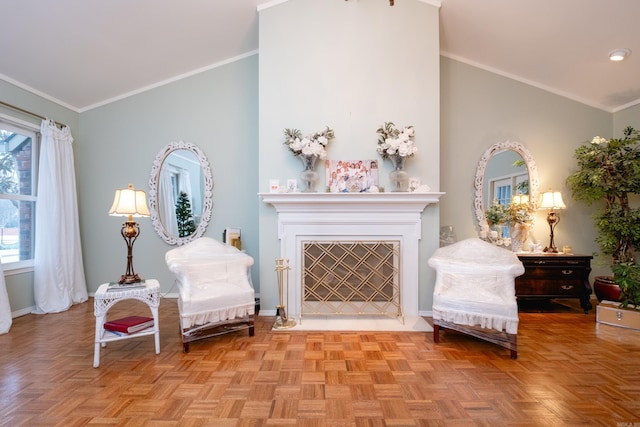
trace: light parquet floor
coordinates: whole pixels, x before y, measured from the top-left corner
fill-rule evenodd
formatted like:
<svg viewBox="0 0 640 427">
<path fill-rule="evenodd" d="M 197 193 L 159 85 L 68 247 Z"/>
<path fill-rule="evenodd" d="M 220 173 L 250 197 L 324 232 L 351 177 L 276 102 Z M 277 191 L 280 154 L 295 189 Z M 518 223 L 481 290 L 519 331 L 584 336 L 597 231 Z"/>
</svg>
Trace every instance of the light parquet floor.
<svg viewBox="0 0 640 427">
<path fill-rule="evenodd" d="M 321 426 L 640 426 L 640 333 L 595 323 L 595 310 L 587 315 L 559 304 L 553 312 L 520 313 L 518 360 L 509 359 L 509 350 L 452 332 L 442 332 L 440 344 L 433 344 L 432 333 L 408 332 L 302 332 L 270 331 L 275 318 L 258 316 L 254 338 L 245 331 L 193 343 L 189 354 L 183 354 L 179 336 L 176 300 L 163 299 L 160 308 L 161 354 L 155 356 L 152 336 L 110 343 L 102 351 L 100 368 L 92 368 L 94 332 L 93 299 L 64 313 L 16 317 L 10 332 L 0 336 L 0 426 Z M 148 312 L 146 306 L 131 300 L 119 303 L 109 312 L 110 318 Z"/>
</svg>

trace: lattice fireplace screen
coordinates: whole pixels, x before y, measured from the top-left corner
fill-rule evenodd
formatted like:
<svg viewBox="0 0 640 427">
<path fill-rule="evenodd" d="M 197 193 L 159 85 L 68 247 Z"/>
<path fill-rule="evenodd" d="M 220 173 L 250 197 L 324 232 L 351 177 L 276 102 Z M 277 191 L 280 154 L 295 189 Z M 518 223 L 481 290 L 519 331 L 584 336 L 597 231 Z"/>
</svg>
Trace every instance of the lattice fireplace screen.
<svg viewBox="0 0 640 427">
<path fill-rule="evenodd" d="M 302 242 L 302 281 L 303 285 L 301 314 L 377 315 L 386 315 L 403 319 L 400 283 L 400 241 L 346 241 Z"/>
</svg>

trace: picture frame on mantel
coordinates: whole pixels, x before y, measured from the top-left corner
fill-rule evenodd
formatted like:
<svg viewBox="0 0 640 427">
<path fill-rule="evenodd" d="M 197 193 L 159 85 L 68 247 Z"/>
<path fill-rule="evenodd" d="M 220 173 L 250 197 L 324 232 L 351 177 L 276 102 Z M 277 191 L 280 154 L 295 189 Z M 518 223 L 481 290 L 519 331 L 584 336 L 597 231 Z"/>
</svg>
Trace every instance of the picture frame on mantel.
<svg viewBox="0 0 640 427">
<path fill-rule="evenodd" d="M 378 186 L 378 160 L 325 160 L 326 175 L 326 186 L 329 192 L 335 193 L 344 192 L 352 193 L 367 192 L 371 187 Z"/>
</svg>

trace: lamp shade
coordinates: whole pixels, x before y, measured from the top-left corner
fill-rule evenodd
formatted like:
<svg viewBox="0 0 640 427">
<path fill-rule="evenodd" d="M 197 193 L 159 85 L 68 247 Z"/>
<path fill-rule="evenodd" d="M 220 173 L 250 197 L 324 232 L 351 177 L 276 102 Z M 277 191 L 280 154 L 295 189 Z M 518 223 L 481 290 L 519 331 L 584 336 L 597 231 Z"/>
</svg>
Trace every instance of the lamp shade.
<svg viewBox="0 0 640 427">
<path fill-rule="evenodd" d="M 146 217 L 151 216 L 146 201 L 146 193 L 141 190 L 135 190 L 133 184 L 129 184 L 127 189 L 116 190 L 113 204 L 109 211 L 109 215 L 118 216 Z"/>
<path fill-rule="evenodd" d="M 563 201 L 561 192 L 557 191 L 556 192 L 552 191 L 549 191 L 542 194 L 541 198 L 541 202 L 539 206 L 540 209 L 565 209 L 566 207 Z"/>
<path fill-rule="evenodd" d="M 513 195 L 512 203 L 514 203 L 516 205 L 525 205 L 529 203 L 529 196 L 524 194 L 519 194 L 514 196 Z"/>
</svg>

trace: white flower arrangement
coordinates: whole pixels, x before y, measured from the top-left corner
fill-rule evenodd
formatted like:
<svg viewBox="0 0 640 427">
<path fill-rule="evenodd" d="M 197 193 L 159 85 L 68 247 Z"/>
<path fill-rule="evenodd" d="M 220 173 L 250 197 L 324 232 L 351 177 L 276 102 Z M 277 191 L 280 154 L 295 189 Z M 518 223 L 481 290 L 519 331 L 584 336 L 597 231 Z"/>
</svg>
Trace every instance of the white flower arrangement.
<svg viewBox="0 0 640 427">
<path fill-rule="evenodd" d="M 393 122 L 386 122 L 376 131 L 379 135 L 377 151 L 384 159 L 391 156 L 398 156 L 408 158 L 413 156 L 418 150 L 414 145 L 413 139 L 415 134 L 413 126 L 407 126 L 402 129 L 402 131 L 396 128 Z"/>
<path fill-rule="evenodd" d="M 299 129 L 284 129 L 285 141 L 284 143 L 294 155 L 315 156 L 323 160 L 326 156 L 326 147 L 330 141 L 334 138 L 334 131 L 327 126 L 323 131 L 314 133 L 304 137 Z"/>
<path fill-rule="evenodd" d="M 608 143 L 610 141 L 607 139 L 599 136 L 595 136 L 591 141 L 591 144 L 597 145 L 604 144 Z"/>
</svg>

